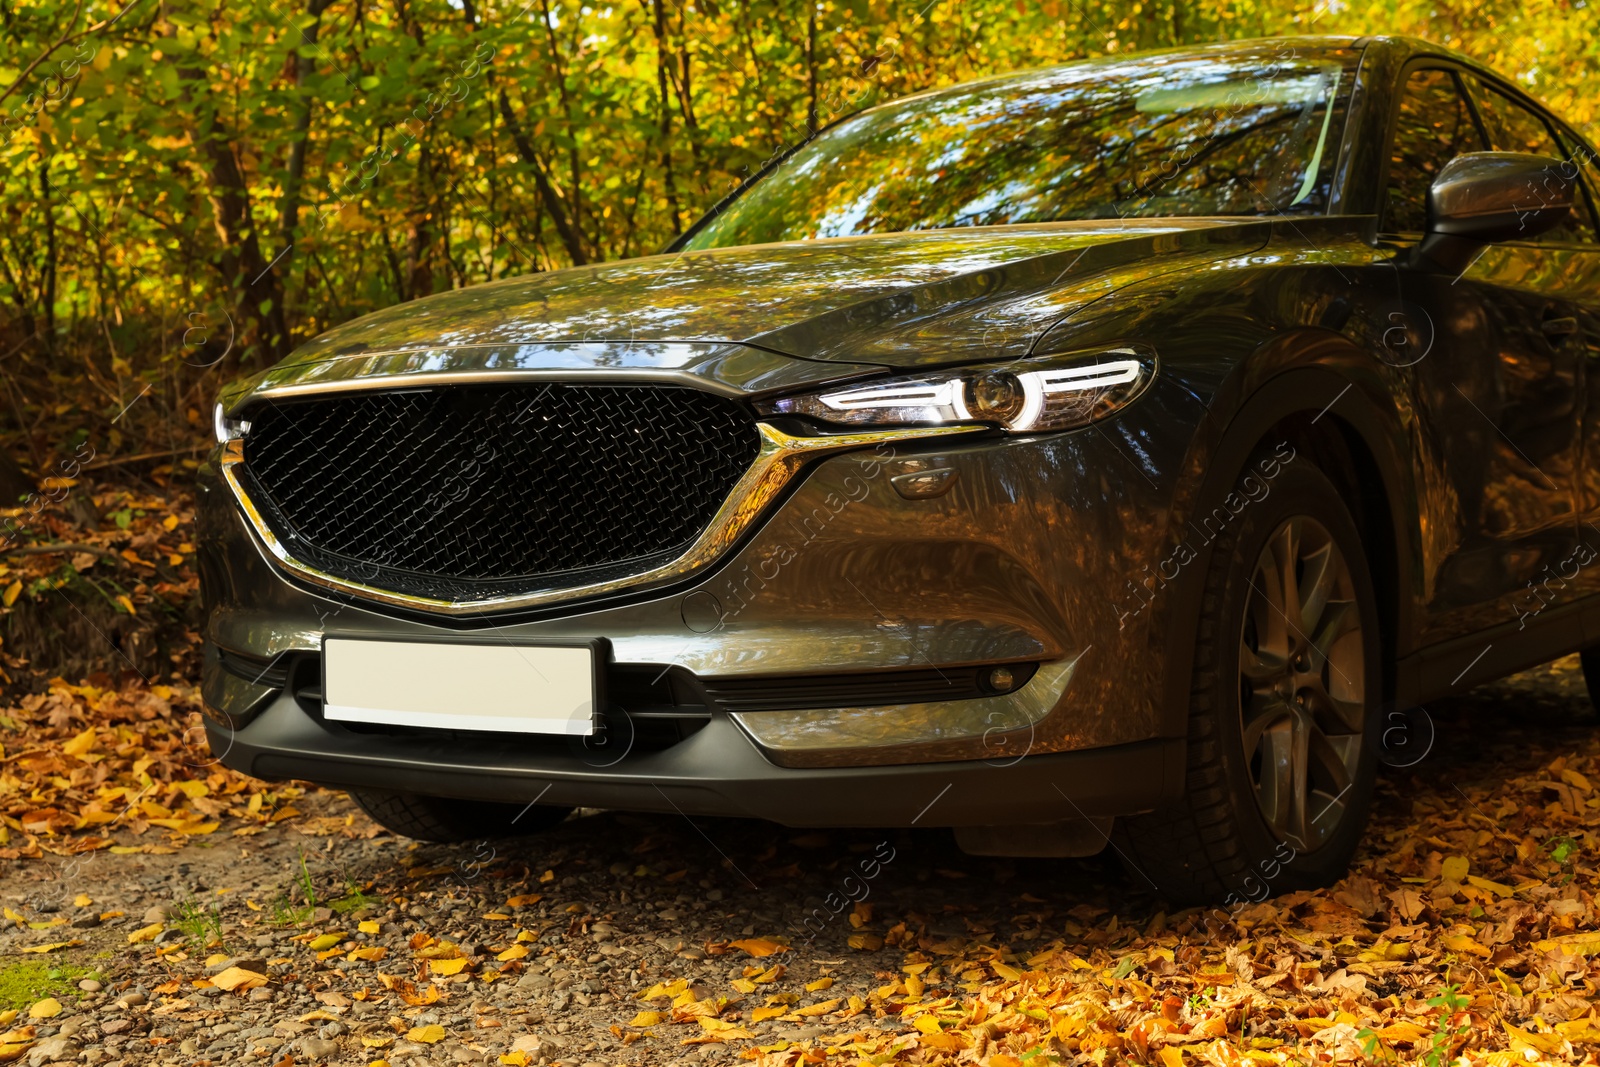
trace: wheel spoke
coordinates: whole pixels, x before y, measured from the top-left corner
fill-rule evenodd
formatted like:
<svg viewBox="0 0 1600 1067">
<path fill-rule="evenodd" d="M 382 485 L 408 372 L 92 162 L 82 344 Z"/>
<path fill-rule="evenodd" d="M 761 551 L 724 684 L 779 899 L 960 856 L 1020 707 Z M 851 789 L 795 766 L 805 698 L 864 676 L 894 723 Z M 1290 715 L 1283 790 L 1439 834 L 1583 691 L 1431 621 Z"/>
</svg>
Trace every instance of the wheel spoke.
<svg viewBox="0 0 1600 1067">
<path fill-rule="evenodd" d="M 1334 793 L 1342 792 L 1350 783 L 1350 766 L 1345 759 L 1350 756 L 1349 745 L 1343 744 L 1336 745 L 1333 738 L 1313 726 L 1309 732 L 1310 745 L 1307 753 L 1318 772 L 1318 784 L 1333 788 Z M 1341 741 L 1351 735 L 1342 733 Z"/>
<path fill-rule="evenodd" d="M 1270 730 L 1284 723 L 1288 716 L 1288 708 L 1280 701 L 1274 700 L 1262 701 L 1258 713 L 1245 724 L 1243 735 L 1243 747 L 1247 756 L 1253 756 L 1262 743 L 1264 735 Z M 1263 753 L 1264 760 L 1267 754 Z"/>
<path fill-rule="evenodd" d="M 1310 781 L 1310 752 L 1312 729 L 1308 715 L 1297 713 L 1291 717 L 1291 770 L 1289 836 L 1296 840 L 1297 847 L 1304 848 L 1309 846 L 1310 842 L 1307 832 L 1308 815 L 1307 806 Z"/>
<path fill-rule="evenodd" d="M 1295 518 L 1286 522 L 1274 536 L 1268 547 L 1273 556 L 1272 563 L 1277 580 L 1279 601 L 1275 606 L 1282 614 L 1287 625 L 1293 623 L 1301 617 L 1301 598 L 1298 578 L 1296 573 L 1301 532 L 1299 519 Z"/>
<path fill-rule="evenodd" d="M 1283 522 L 1262 547 L 1251 576 L 1239 649 L 1241 740 L 1262 816 L 1276 837 L 1304 851 L 1319 847 L 1343 821 L 1362 752 L 1362 730 L 1367 712 L 1363 643 L 1348 638 L 1361 632 L 1361 613 L 1350 571 L 1336 541 L 1315 518 L 1295 515 Z"/>
<path fill-rule="evenodd" d="M 1292 741 L 1293 727 L 1291 717 L 1270 718 L 1263 715 L 1261 729 L 1256 735 L 1260 744 L 1261 768 L 1257 784 L 1258 803 L 1269 825 L 1281 835 L 1289 832 L 1293 800 Z"/>
<path fill-rule="evenodd" d="M 1241 640 L 1240 655 L 1241 673 L 1254 691 L 1270 690 L 1272 682 L 1281 676 L 1286 666 L 1286 658 L 1265 649 L 1252 649 L 1247 641 Z"/>
<path fill-rule="evenodd" d="M 1302 592 L 1302 604 L 1298 623 L 1301 633 L 1308 636 L 1316 633 L 1320 625 L 1338 574 L 1334 563 L 1334 545 L 1330 541 L 1303 557 L 1304 570 Z"/>
<path fill-rule="evenodd" d="M 1323 694 L 1317 703 L 1330 714 L 1326 717 L 1332 720 L 1329 725 L 1339 727 L 1332 730 L 1330 735 L 1345 736 L 1359 734 L 1365 717 L 1365 707 L 1363 701 L 1338 698 L 1330 694 Z"/>
<path fill-rule="evenodd" d="M 1320 626 L 1314 631 L 1307 631 L 1319 663 L 1327 659 L 1334 644 L 1340 638 L 1359 627 L 1359 613 L 1354 601 L 1348 600 L 1328 601 L 1320 622 Z"/>
</svg>

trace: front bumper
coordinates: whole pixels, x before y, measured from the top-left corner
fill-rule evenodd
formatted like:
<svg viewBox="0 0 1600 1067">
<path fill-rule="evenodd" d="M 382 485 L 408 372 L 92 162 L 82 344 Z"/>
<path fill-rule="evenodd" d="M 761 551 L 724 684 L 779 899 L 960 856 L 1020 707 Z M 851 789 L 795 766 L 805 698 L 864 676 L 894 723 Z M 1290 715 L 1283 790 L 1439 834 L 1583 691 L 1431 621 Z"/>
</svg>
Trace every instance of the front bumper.
<svg viewBox="0 0 1600 1067">
<path fill-rule="evenodd" d="M 775 766 L 732 721 L 718 717 L 683 742 L 661 751 L 616 755 L 575 744 L 547 752 L 519 751 L 502 743 L 470 741 L 420 747 L 410 740 L 362 735 L 311 717 L 289 696 L 278 696 L 244 727 L 234 730 L 208 721 L 207 734 L 213 751 L 226 765 L 263 779 L 305 779 L 343 788 L 404 789 L 424 794 L 501 802 L 580 806 L 689 815 L 758 817 L 794 827 L 883 826 L 969 826 L 1053 822 L 1086 816 L 1111 816 L 1150 810 L 1173 799 L 1182 780 L 1183 745 L 1179 740 L 1153 740 L 1072 753 L 885 767 L 789 768 Z"/>
<path fill-rule="evenodd" d="M 948 783 L 951 791 L 919 826 L 1063 819 L 1063 791 L 1090 816 L 1147 810 L 1181 782 L 1181 739 L 1164 726 L 1157 699 L 1163 663 L 1152 651 L 1151 612 L 1129 590 L 1163 552 L 1172 482 L 1187 444 L 1189 394 L 1158 383 L 1138 407 L 1153 414 L 1060 436 L 909 443 L 820 459 L 798 478 L 768 516 L 717 562 L 676 585 L 489 619 L 426 617 L 300 581 L 272 559 L 213 470 L 200 480 L 200 564 L 208 609 L 205 696 L 214 751 L 230 766 L 265 778 L 300 777 L 335 785 L 531 800 L 549 785 L 548 801 L 607 807 L 757 815 L 797 825 L 908 820 Z M 319 652 L 324 636 L 459 640 L 476 634 L 498 643 L 605 639 L 613 671 L 714 682 L 873 676 L 893 672 L 948 674 L 1010 664 L 1033 673 L 1015 693 L 982 699 L 934 700 L 914 695 L 827 707 L 754 710 L 698 709 L 704 723 L 678 741 L 600 768 L 580 754 L 502 738 L 351 735 L 324 721 L 276 667 Z M 899 474 L 949 470 L 949 492 L 911 500 L 894 488 Z M 910 792 L 935 786 L 905 815 Z M 262 664 L 265 674 L 252 680 L 240 664 Z"/>
</svg>

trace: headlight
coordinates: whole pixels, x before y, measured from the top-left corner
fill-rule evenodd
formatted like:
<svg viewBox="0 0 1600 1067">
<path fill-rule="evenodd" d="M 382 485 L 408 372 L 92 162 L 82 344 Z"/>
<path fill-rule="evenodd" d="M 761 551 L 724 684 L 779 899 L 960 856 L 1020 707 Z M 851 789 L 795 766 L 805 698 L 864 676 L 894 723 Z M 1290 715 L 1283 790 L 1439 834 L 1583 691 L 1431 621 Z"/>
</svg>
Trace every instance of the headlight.
<svg viewBox="0 0 1600 1067">
<path fill-rule="evenodd" d="M 215 404 L 214 411 L 214 430 L 218 443 L 224 443 L 242 437 L 247 433 L 250 427 L 250 421 L 230 418 L 224 414 L 224 406 L 220 402 Z"/>
<path fill-rule="evenodd" d="M 763 415 L 800 415 L 839 425 L 892 425 L 987 422 L 1016 433 L 1071 429 L 1105 418 L 1137 398 L 1154 378 L 1157 362 L 1154 350 L 1142 345 L 1128 345 L 1037 359 L 1021 359 L 951 371 L 896 378 L 837 390 L 779 399 L 758 405 Z"/>
</svg>

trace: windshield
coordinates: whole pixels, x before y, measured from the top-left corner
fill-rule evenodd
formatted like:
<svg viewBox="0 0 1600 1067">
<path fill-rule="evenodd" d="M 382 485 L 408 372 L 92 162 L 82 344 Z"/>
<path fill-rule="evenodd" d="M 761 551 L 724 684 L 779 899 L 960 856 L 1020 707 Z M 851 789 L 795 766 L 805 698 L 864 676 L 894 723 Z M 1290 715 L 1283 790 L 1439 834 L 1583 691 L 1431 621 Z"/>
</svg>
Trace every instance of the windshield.
<svg viewBox="0 0 1600 1067">
<path fill-rule="evenodd" d="M 911 230 L 1093 219 L 1325 212 L 1343 114 L 1359 51 L 1326 48 L 1309 57 L 1234 50 L 1212 55 L 1194 52 L 1072 64 L 923 94 L 855 115 L 824 131 L 745 190 L 684 243 L 694 249 Z"/>
</svg>

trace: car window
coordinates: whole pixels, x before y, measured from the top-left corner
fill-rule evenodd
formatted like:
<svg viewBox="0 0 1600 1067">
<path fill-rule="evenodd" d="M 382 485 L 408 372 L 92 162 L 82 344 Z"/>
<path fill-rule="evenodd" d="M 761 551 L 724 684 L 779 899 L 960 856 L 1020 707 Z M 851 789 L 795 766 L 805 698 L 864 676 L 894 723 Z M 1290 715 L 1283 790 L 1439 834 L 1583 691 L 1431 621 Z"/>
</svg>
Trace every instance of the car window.
<svg viewBox="0 0 1600 1067">
<path fill-rule="evenodd" d="M 1120 218 L 1318 214 L 1328 211 L 1340 136 L 1360 51 L 1332 49 L 1311 54 L 1223 53 L 1127 60 L 1111 57 L 954 86 L 872 108 L 820 132 L 702 224 L 683 247 L 693 249 L 916 230 Z"/>
<path fill-rule="evenodd" d="M 1575 164 L 1580 170 L 1580 203 L 1574 207 L 1578 218 L 1578 238 L 1586 243 L 1600 245 L 1600 227 L 1596 227 L 1596 210 L 1595 187 L 1597 157 L 1592 149 L 1568 129 L 1558 126 L 1557 133 L 1564 151 L 1564 158 Z"/>
<path fill-rule="evenodd" d="M 1493 148 L 1499 151 L 1530 153 L 1567 161 L 1576 166 L 1582 163 L 1581 158 L 1571 158 L 1571 153 L 1560 145 L 1548 124 L 1536 113 L 1475 75 L 1472 79 L 1474 96 Z M 1595 241 L 1595 229 L 1588 201 L 1580 187 L 1580 195 L 1567 222 L 1532 239 L 1541 242 Z"/>
<path fill-rule="evenodd" d="M 1387 182 L 1387 208 L 1385 230 L 1396 233 L 1421 233 L 1425 230 L 1427 194 L 1434 179 L 1446 163 L 1460 153 L 1484 150 L 1484 143 L 1454 74 L 1446 70 L 1415 70 L 1407 79 L 1398 109 Z"/>
</svg>

